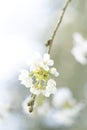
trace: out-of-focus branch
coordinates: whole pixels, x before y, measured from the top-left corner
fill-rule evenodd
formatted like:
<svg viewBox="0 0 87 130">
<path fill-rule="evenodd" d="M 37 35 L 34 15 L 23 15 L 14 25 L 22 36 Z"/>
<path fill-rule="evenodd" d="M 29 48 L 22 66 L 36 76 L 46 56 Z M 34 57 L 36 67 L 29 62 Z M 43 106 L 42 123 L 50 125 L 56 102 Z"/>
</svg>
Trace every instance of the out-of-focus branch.
<svg viewBox="0 0 87 130">
<path fill-rule="evenodd" d="M 51 51 L 51 50 L 55 36 L 58 30 L 64 16 L 66 10 L 68 6 L 71 1 L 72 0 L 67 0 L 64 5 L 64 7 L 63 7 L 59 18 L 56 26 L 53 33 L 52 38 L 51 36 L 50 40 L 47 41 L 46 46 L 50 48 L 48 48 L 48 53 L 52 52 Z"/>
<path fill-rule="evenodd" d="M 28 108 L 29 106 L 29 111 L 30 113 L 33 112 L 33 109 L 35 101 L 36 95 L 32 94 L 31 97 L 30 101 L 27 103 Z"/>
</svg>

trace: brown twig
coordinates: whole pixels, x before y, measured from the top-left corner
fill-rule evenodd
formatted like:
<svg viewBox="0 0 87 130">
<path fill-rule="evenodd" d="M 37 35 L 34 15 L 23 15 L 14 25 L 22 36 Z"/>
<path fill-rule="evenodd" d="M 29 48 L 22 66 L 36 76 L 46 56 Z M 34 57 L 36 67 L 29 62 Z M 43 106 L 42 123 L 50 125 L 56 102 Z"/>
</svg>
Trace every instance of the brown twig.
<svg viewBox="0 0 87 130">
<path fill-rule="evenodd" d="M 64 7 L 63 7 L 59 18 L 57 24 L 55 28 L 52 36 L 50 40 L 47 41 L 46 46 L 49 47 L 48 52 L 49 53 L 50 53 L 53 43 L 55 36 L 58 30 L 64 16 L 64 15 L 69 3 L 71 2 L 71 0 L 67 0 L 64 5 Z"/>
<path fill-rule="evenodd" d="M 35 101 L 36 95 L 32 94 L 31 97 L 32 98 L 28 101 L 27 105 L 29 109 L 30 114 L 32 111 L 33 113 L 33 109 Z"/>
</svg>

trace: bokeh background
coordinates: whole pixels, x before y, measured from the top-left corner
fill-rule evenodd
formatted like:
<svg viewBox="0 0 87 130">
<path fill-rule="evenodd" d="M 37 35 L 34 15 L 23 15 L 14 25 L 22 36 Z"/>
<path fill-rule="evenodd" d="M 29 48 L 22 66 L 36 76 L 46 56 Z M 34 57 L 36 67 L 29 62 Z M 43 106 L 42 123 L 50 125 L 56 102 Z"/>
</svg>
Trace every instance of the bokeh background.
<svg viewBox="0 0 87 130">
<path fill-rule="evenodd" d="M 38 116 L 34 119 L 30 118 L 29 115 L 25 114 L 22 107 L 22 103 L 25 98 L 30 94 L 28 89 L 21 85 L 18 80 L 18 76 L 21 69 L 27 68 L 27 60 L 29 60 L 33 54 L 33 52 L 38 51 L 42 54 L 47 51 L 45 44 L 52 34 L 56 23 L 58 19 L 61 9 L 65 1 L 63 0 L 17 0 L 13 1 L 9 0 L 0 0 L 0 130 L 32 130 L 34 129 L 39 130 L 50 129 L 55 130 L 59 129 L 60 130 L 87 130 L 87 109 L 86 105 L 84 109 L 81 113 L 79 117 L 72 126 L 50 127 L 45 124 Z M 51 57 L 54 59 L 56 68 L 57 68 L 60 74 L 57 80 L 57 87 L 68 86 L 77 100 L 82 102 L 87 103 L 87 65 L 82 65 L 76 61 L 72 54 L 71 55 L 71 50 L 73 46 L 73 33 L 78 32 L 87 40 L 87 0 L 72 0 L 66 12 L 61 25 L 59 29 L 55 38 L 51 53 Z"/>
</svg>

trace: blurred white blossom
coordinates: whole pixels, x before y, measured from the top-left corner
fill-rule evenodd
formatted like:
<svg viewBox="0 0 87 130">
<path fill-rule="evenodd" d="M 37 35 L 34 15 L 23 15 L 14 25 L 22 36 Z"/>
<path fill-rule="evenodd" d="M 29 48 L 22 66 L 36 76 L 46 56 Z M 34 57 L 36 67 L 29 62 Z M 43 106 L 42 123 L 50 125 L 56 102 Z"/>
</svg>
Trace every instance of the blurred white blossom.
<svg viewBox="0 0 87 130">
<path fill-rule="evenodd" d="M 45 114 L 49 112 L 51 108 L 49 102 L 47 101 L 45 101 L 42 105 L 38 106 L 37 111 L 35 112 L 37 112 L 39 116 L 43 116 L 43 118 Z"/>
<path fill-rule="evenodd" d="M 69 88 L 65 87 L 63 88 L 61 88 L 57 90 L 55 95 L 53 95 L 53 99 L 52 101 L 53 105 L 56 110 L 55 113 L 52 114 L 53 121 L 54 119 L 55 121 L 55 122 L 60 124 L 61 125 L 72 125 L 70 124 L 74 123 L 74 119 L 78 116 L 79 112 L 83 109 L 84 105 L 83 103 L 77 103 L 75 98 L 73 97 L 72 93 Z"/>
<path fill-rule="evenodd" d="M 72 125 L 79 114 L 79 113 L 83 108 L 83 104 L 80 104 L 80 103 L 76 105 L 72 108 L 66 109 L 67 108 L 62 108 L 58 110 L 50 111 L 49 110 L 49 115 L 47 115 L 47 118 L 48 123 L 47 121 L 48 125 L 51 125 L 52 127 L 52 125 L 56 127 L 57 126 L 61 126 L 61 125 L 65 126 L 69 126 Z M 48 120 L 49 119 L 51 119 L 51 121 Z"/>
<path fill-rule="evenodd" d="M 78 33 L 74 33 L 73 37 L 74 43 L 74 45 L 71 51 L 71 52 L 75 58 L 77 62 L 81 63 L 82 65 L 86 65 L 87 63 L 87 40 L 86 40 Z"/>
<path fill-rule="evenodd" d="M 74 99 L 72 93 L 68 87 L 63 87 L 59 89 L 58 89 L 53 97 L 51 101 L 52 104 L 51 105 L 48 101 L 44 102 L 40 107 L 39 105 L 36 111 L 36 115 L 37 114 L 39 115 L 37 116 L 42 116 L 44 121 L 48 126 L 52 126 L 54 127 L 63 125 L 64 126 L 69 126 L 73 124 L 75 120 L 78 116 L 80 112 L 84 107 L 84 104 L 82 103 L 77 103 L 75 97 Z M 33 113 L 34 115 L 35 113 L 35 112 Z"/>
<path fill-rule="evenodd" d="M 75 102 L 75 100 L 72 95 L 72 93 L 69 89 L 68 87 L 63 87 L 65 88 L 61 88 L 57 89 L 57 90 L 54 96 L 53 97 L 53 101 L 52 99 L 53 106 L 58 107 L 60 107 L 58 108 L 65 106 L 63 105 L 68 105 L 72 106 Z"/>
<path fill-rule="evenodd" d="M 48 53 L 44 54 L 43 58 L 39 53 L 36 53 L 35 56 L 33 54 L 33 59 L 31 56 L 31 61 L 29 63 L 30 71 L 25 70 L 21 71 L 21 74 L 19 76 L 19 80 L 21 80 L 21 84 L 25 85 L 25 87 L 30 87 L 30 92 L 36 95 L 42 94 L 46 96 L 47 97 L 51 96 L 50 95 L 50 94 L 54 94 L 56 91 L 56 81 L 50 77 L 52 73 L 56 78 L 59 74 L 56 69 L 57 68 L 50 68 L 53 66 L 54 62 L 51 58 L 50 60 L 50 55 Z"/>
</svg>

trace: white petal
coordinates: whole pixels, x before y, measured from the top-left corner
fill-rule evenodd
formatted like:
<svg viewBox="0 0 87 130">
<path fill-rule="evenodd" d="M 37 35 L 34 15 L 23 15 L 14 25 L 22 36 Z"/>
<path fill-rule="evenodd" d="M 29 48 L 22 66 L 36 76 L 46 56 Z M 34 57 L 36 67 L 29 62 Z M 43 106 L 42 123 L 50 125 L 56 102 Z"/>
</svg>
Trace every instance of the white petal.
<svg viewBox="0 0 87 130">
<path fill-rule="evenodd" d="M 56 91 L 56 87 L 48 86 L 46 86 L 46 91 L 44 95 L 47 97 L 51 96 L 50 95 L 50 94 L 54 94 Z"/>
<path fill-rule="evenodd" d="M 78 46 L 83 45 L 84 40 L 85 41 L 81 35 L 80 33 L 76 32 L 73 34 L 74 44 L 76 45 L 80 45 Z"/>
<path fill-rule="evenodd" d="M 54 62 L 53 60 L 49 60 L 48 63 L 49 66 L 53 66 Z"/>
<path fill-rule="evenodd" d="M 41 66 L 44 70 L 48 71 L 49 70 L 49 66 L 48 65 L 40 64 L 40 68 Z"/>
<path fill-rule="evenodd" d="M 27 70 L 23 70 L 20 72 L 19 79 L 20 80 L 21 80 L 27 76 L 28 76 L 28 71 Z"/>
<path fill-rule="evenodd" d="M 24 84 L 26 88 L 30 88 L 33 84 L 33 81 L 31 77 L 27 77 L 29 78 L 26 78 L 25 82 L 22 83 Z"/>
<path fill-rule="evenodd" d="M 45 55 L 44 53 L 43 63 L 49 66 L 53 66 L 54 62 L 54 61 L 50 59 L 50 56 L 47 52 Z"/>
<path fill-rule="evenodd" d="M 47 83 L 47 86 L 56 86 L 56 81 L 52 79 L 49 79 Z"/>
<path fill-rule="evenodd" d="M 50 73 L 54 75 L 56 77 L 60 76 L 59 75 L 59 74 L 56 69 L 57 68 L 51 68 Z"/>
<path fill-rule="evenodd" d="M 22 70 L 19 76 L 19 80 L 21 80 L 21 84 L 26 85 L 24 86 L 28 88 L 31 87 L 33 85 L 33 81 L 31 77 L 29 76 L 29 72 L 26 70 Z"/>
<path fill-rule="evenodd" d="M 36 51 L 33 55 L 32 57 L 31 55 L 30 61 L 29 59 L 28 65 L 32 67 L 33 66 L 38 66 L 40 62 L 42 62 L 43 59 L 42 58 L 41 54 L 37 52 Z"/>
<path fill-rule="evenodd" d="M 50 57 L 51 56 L 47 53 L 45 54 L 44 55 L 44 59 L 43 57 L 44 62 L 45 62 L 49 61 Z"/>
<path fill-rule="evenodd" d="M 48 96 L 49 98 L 50 94 L 54 94 L 56 91 L 56 84 L 55 80 L 51 79 L 50 80 L 49 79 L 46 87 L 46 90 L 44 94 L 47 98 Z"/>
</svg>

